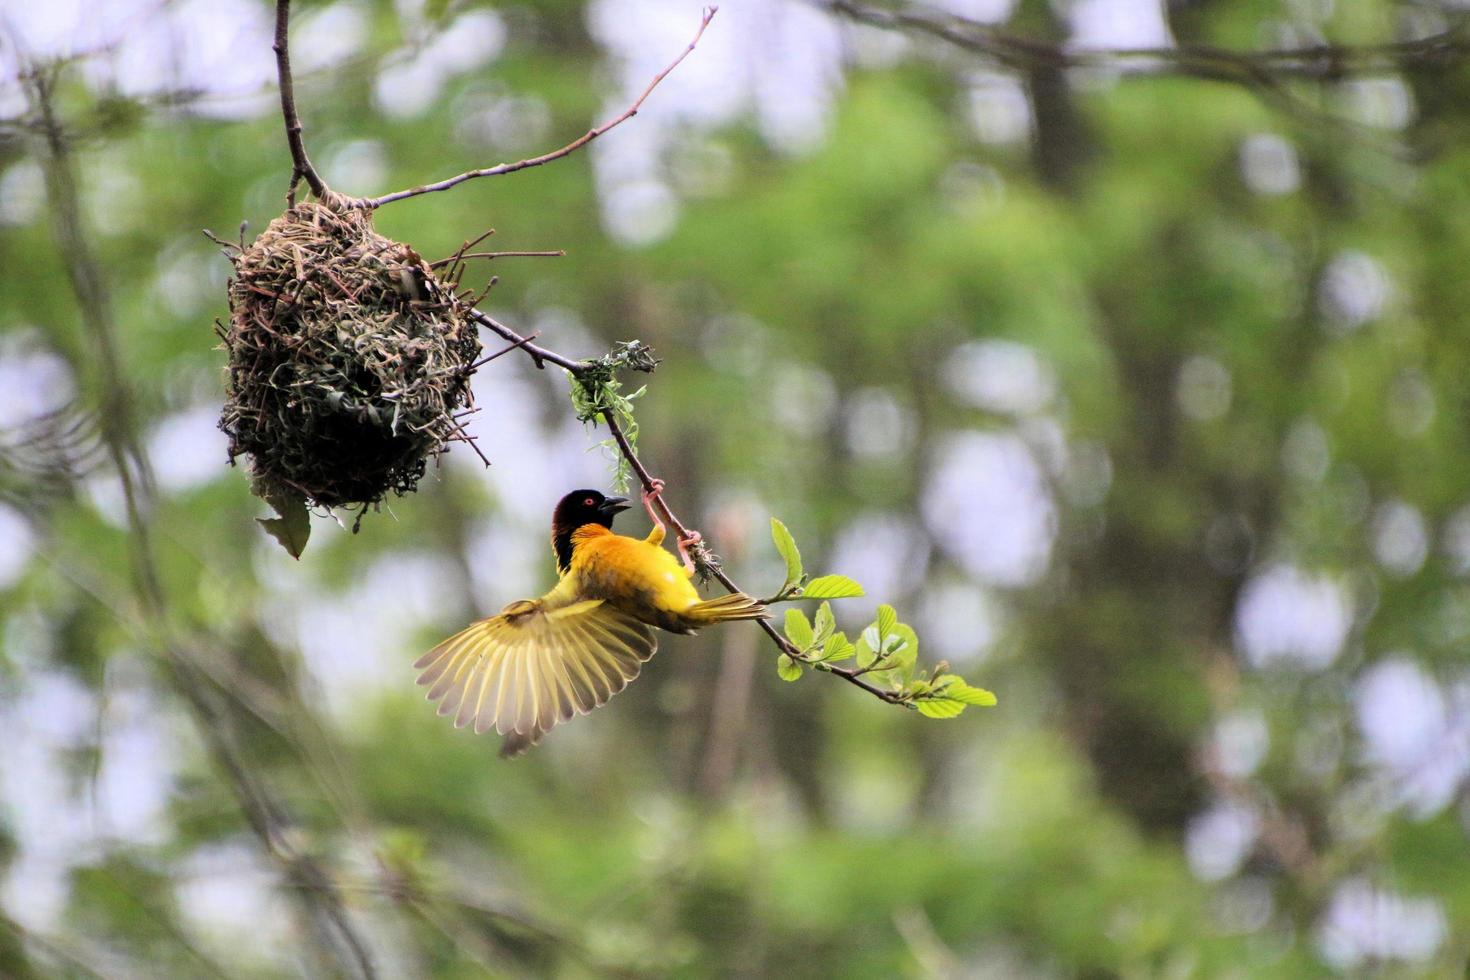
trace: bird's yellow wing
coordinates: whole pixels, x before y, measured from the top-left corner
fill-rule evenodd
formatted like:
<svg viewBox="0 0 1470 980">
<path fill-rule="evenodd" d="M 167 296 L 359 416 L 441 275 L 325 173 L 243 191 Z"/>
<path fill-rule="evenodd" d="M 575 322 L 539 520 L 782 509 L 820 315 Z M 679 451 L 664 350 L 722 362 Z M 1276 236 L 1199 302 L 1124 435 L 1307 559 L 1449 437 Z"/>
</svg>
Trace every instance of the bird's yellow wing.
<svg viewBox="0 0 1470 980">
<path fill-rule="evenodd" d="M 499 615 L 477 622 L 434 648 L 414 663 L 422 671 L 417 683 L 429 687 L 428 698 L 439 702 L 438 714 L 453 717 L 456 728 L 472 724 L 477 734 L 494 729 L 505 737 L 501 755 L 519 754 L 557 724 L 602 705 L 637 676 L 643 663 L 654 654 L 658 642 L 649 626 L 595 598 L 552 609 L 542 600 L 514 602 Z"/>
</svg>

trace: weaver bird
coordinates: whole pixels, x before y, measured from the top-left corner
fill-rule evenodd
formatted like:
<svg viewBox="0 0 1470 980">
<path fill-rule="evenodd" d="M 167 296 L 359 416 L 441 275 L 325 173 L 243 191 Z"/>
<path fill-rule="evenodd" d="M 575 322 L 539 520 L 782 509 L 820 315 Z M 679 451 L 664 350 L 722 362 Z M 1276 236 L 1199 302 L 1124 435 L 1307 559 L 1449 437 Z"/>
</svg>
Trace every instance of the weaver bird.
<svg viewBox="0 0 1470 980">
<path fill-rule="evenodd" d="M 575 490 L 560 501 L 553 514 L 551 539 L 560 578 L 555 588 L 539 599 L 510 602 L 499 615 L 478 621 L 435 647 L 414 664 L 441 716 L 453 715 L 456 728 L 473 724 L 476 734 L 494 729 L 504 737 L 501 756 L 519 755 L 557 724 L 602 705 L 634 679 L 658 646 L 654 627 L 684 635 L 721 622 L 766 618 L 765 606 L 743 592 L 703 601 L 690 581 L 695 569 L 686 548 L 700 540 L 696 532 L 678 541 L 682 563 L 661 546 L 667 531 L 652 506 L 663 485 L 657 480 L 642 499 L 655 526 L 645 539 L 613 534 L 613 516 L 631 506 L 626 498 L 588 490 Z"/>
</svg>

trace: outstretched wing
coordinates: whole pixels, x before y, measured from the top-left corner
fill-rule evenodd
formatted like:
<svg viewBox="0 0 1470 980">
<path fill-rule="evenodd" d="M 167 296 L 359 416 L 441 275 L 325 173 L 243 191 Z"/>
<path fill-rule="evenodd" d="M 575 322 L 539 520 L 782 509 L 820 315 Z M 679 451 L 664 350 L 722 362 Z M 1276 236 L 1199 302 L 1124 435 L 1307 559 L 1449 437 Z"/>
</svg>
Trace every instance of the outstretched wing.
<svg viewBox="0 0 1470 980">
<path fill-rule="evenodd" d="M 473 723 L 476 734 L 493 729 L 505 737 L 501 755 L 519 754 L 557 724 L 602 705 L 635 678 L 658 644 L 651 628 L 600 600 L 585 600 L 548 611 L 541 600 L 512 603 L 500 615 L 477 622 L 429 651 L 413 665 L 423 670 L 417 683 L 429 687 L 428 698 L 439 702 L 438 714 L 453 717 L 457 728 Z"/>
</svg>

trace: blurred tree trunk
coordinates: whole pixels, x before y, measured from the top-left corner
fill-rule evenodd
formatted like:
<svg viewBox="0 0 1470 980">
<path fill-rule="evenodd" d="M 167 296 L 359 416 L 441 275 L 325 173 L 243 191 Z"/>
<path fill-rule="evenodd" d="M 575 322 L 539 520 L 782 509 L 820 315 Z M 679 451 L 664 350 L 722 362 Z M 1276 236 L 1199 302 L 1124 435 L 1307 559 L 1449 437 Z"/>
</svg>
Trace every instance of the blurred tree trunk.
<svg viewBox="0 0 1470 980">
<path fill-rule="evenodd" d="M 1096 142 L 1086 120 L 1077 107 L 1067 71 L 1058 65 L 1039 61 L 1024 73 L 1033 108 L 1034 130 L 1032 145 L 1032 162 L 1038 176 L 1045 185 L 1056 191 L 1071 196 L 1078 190 L 1083 170 L 1097 152 Z M 1022 5 L 1016 16 L 1017 33 L 1041 40 L 1061 42 L 1066 40 L 1066 26 L 1058 18 L 1051 4 L 1044 2 L 1027 2 Z"/>
</svg>

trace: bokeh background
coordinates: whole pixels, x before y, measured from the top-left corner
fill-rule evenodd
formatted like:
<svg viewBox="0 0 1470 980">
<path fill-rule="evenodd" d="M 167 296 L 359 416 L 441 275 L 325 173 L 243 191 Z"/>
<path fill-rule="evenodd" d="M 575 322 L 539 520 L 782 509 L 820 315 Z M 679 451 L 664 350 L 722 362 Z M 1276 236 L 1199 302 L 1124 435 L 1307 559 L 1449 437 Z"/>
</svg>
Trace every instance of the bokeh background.
<svg viewBox="0 0 1470 980">
<path fill-rule="evenodd" d="M 289 164 L 274 92 L 270 6 L 260 0 L 4 0 L 0 24 L 0 976 L 246 976 L 379 976 L 1246 977 L 1462 975 L 1470 948 L 1470 465 L 1470 133 L 1464 38 L 1392 47 L 1456 29 L 1465 9 L 1454 0 L 949 0 L 919 16 L 952 36 L 795 0 L 734 0 L 638 117 L 569 160 L 384 207 L 377 227 L 435 259 L 491 226 L 499 249 L 567 249 L 564 259 L 498 259 L 487 310 L 571 356 L 639 337 L 665 360 L 638 404 L 644 457 L 748 589 L 780 584 L 767 518 L 788 523 L 814 569 L 856 576 L 871 596 L 841 604 L 849 627 L 886 599 L 919 631 L 925 662 L 944 658 L 1001 702 L 942 722 L 884 704 L 827 675 L 785 684 L 753 626 L 670 640 L 628 692 L 513 763 L 433 715 L 408 665 L 442 635 L 551 583 L 547 515 L 565 490 L 609 484 L 609 462 L 569 407 L 564 377 L 506 356 L 478 374 L 472 429 L 493 467 L 458 446 L 415 494 L 368 515 L 356 536 L 323 515 L 299 564 L 261 533 L 243 471 L 226 466 L 218 338 L 228 264 L 200 229 L 249 238 L 282 209 Z M 337 190 L 373 195 L 555 147 L 622 108 L 692 36 L 700 9 L 681 0 L 300 2 L 292 25 L 298 99 L 312 156 Z M 1244 52 L 1329 45 L 1305 60 L 1193 58 L 1205 46 Z"/>
</svg>

